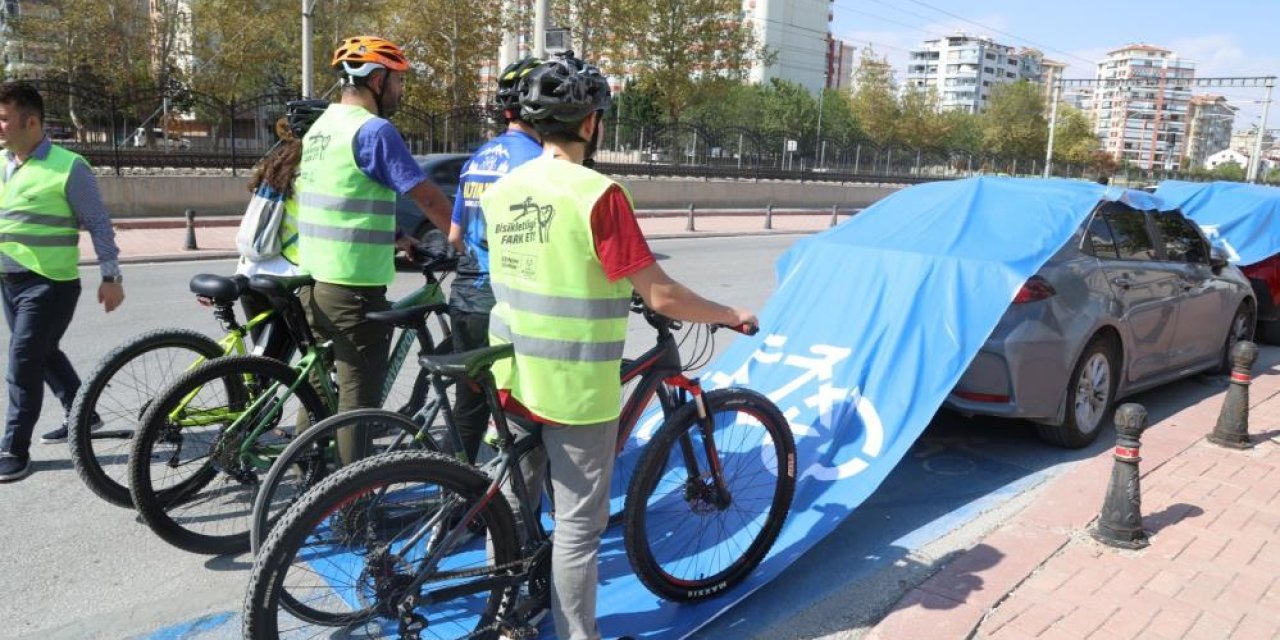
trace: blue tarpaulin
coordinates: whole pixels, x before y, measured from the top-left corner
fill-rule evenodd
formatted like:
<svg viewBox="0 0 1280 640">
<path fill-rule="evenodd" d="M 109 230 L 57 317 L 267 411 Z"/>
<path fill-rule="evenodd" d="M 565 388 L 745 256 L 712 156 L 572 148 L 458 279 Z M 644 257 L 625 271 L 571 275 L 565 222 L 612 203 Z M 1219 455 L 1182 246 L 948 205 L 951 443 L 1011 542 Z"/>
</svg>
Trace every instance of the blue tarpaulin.
<svg viewBox="0 0 1280 640">
<path fill-rule="evenodd" d="M 778 290 L 759 314 L 763 331 L 753 337 L 738 338 L 702 375 L 708 388 L 743 385 L 767 395 L 787 414 L 797 441 L 799 477 L 793 510 L 771 555 L 747 583 L 717 599 L 691 605 L 663 602 L 650 594 L 628 573 L 618 530 L 611 529 L 606 542 L 600 598 L 601 624 L 606 638 L 626 633 L 641 637 L 674 638 L 689 634 L 770 580 L 832 530 L 876 489 L 924 430 L 1021 287 L 1068 240 L 1101 200 L 1119 200 L 1141 209 L 1163 208 L 1150 194 L 1075 181 L 996 178 L 979 178 L 917 185 L 887 197 L 834 229 L 799 241 L 777 261 Z"/>
<path fill-rule="evenodd" d="M 1232 182 L 1196 183 L 1166 180 L 1159 185 L 1155 193 L 1169 208 L 1178 208 L 1201 227 L 1210 240 L 1226 249 L 1232 262 L 1247 266 L 1263 261 L 1280 252 L 1280 188 Z"/>
</svg>

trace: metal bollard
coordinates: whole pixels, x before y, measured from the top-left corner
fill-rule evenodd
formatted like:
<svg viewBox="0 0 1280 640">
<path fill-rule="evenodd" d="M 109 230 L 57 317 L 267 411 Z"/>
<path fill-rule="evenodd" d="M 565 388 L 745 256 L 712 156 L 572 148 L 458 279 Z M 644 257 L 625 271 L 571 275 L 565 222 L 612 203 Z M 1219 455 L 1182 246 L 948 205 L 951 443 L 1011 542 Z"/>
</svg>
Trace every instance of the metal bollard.
<svg viewBox="0 0 1280 640">
<path fill-rule="evenodd" d="M 769 230 L 773 228 L 772 222 L 773 208 L 773 204 L 771 201 L 766 208 L 764 222 L 764 229 Z"/>
<path fill-rule="evenodd" d="M 195 217 L 195 212 L 192 208 L 185 211 L 186 225 L 186 237 L 184 246 L 184 250 L 198 250 L 195 233 L 194 221 Z"/>
<path fill-rule="evenodd" d="M 1091 531 L 1092 536 L 1101 543 L 1120 548 L 1139 549 L 1148 546 L 1147 534 L 1142 527 L 1139 463 L 1141 434 L 1147 427 L 1147 412 L 1141 404 L 1127 403 L 1116 409 L 1115 420 L 1117 435 L 1117 442 L 1114 453 L 1115 462 L 1103 505 L 1096 528 Z"/>
<path fill-rule="evenodd" d="M 832 227 L 836 226 L 838 222 L 838 205 L 833 204 L 831 210 L 831 216 L 829 226 Z"/>
<path fill-rule="evenodd" d="M 694 220 L 695 210 L 695 205 L 692 203 L 689 204 L 685 230 L 690 232 L 695 231 L 695 224 Z"/>
<path fill-rule="evenodd" d="M 1253 342 L 1239 341 L 1231 352 L 1232 370 L 1230 377 L 1230 384 L 1216 425 L 1207 439 L 1215 444 L 1229 448 L 1248 449 L 1256 445 L 1250 440 L 1248 425 L 1249 389 L 1251 381 L 1251 370 L 1258 356 L 1258 347 Z"/>
</svg>

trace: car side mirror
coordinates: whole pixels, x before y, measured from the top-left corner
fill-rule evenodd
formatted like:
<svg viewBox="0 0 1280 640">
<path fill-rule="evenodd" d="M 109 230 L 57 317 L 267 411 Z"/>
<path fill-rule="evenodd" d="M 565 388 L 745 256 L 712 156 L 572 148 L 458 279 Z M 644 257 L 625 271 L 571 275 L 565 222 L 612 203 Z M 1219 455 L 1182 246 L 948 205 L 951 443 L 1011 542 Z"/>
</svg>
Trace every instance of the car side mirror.
<svg viewBox="0 0 1280 640">
<path fill-rule="evenodd" d="M 1209 262 L 1211 268 L 1215 274 L 1219 272 L 1229 264 L 1229 258 L 1225 249 L 1219 246 L 1215 245 L 1211 247 Z"/>
</svg>

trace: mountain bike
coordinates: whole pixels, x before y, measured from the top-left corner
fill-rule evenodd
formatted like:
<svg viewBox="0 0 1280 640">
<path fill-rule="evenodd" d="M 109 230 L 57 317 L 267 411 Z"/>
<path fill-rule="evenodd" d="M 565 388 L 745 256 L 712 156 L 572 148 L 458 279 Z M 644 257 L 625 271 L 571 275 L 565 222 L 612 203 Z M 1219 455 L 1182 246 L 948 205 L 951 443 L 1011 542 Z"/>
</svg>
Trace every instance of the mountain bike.
<svg viewBox="0 0 1280 640">
<path fill-rule="evenodd" d="M 537 429 L 517 438 L 502 410 L 489 368 L 514 352 L 511 344 L 422 359 L 432 373 L 476 381 L 484 392 L 498 433 L 498 456 L 479 469 L 432 451 L 398 451 L 358 462 L 323 480 L 286 511 L 255 559 L 243 612 L 245 638 L 340 637 L 463 638 L 536 637 L 524 617 L 546 605 L 550 582 L 550 541 L 521 473 L 511 471 L 541 443 Z M 795 486 L 795 447 L 789 427 L 777 408 L 762 395 L 737 387 L 704 392 L 697 379 L 684 376 L 671 330 L 679 324 L 633 303 L 658 332 L 658 345 L 635 361 L 643 388 L 655 388 L 666 420 L 646 447 L 632 479 L 624 509 L 624 536 L 630 561 L 644 585 L 663 597 L 679 600 L 703 600 L 731 589 L 759 565 L 777 537 L 789 509 Z M 499 490 L 508 480 L 517 498 L 518 520 Z"/>
<path fill-rule="evenodd" d="M 330 344 L 319 342 L 312 333 L 296 291 L 313 283 L 309 276 L 286 278 L 255 276 L 248 285 L 270 299 L 301 349 L 301 358 L 292 366 L 261 356 L 234 356 L 211 361 L 194 368 L 162 390 L 144 415 L 129 456 L 130 495 L 143 521 L 165 541 L 191 552 L 217 554 L 249 550 L 249 511 L 263 477 L 294 436 L 335 412 L 338 393 L 330 372 Z M 421 330 L 404 328 L 393 350 L 383 392 L 386 397 L 415 342 L 423 353 L 452 350 L 437 271 L 451 270 L 456 260 L 434 260 L 423 268 L 429 284 L 409 299 L 428 298 L 433 302 L 368 315 L 370 319 L 404 327 L 411 324 Z M 322 476 L 329 462 L 313 458 L 307 466 L 294 469 L 286 484 L 300 490 Z M 407 401 L 397 407 L 402 413 L 415 414 L 426 404 L 429 387 L 418 373 Z M 437 345 L 427 328 L 426 317 L 436 317 L 443 338 Z M 280 501 L 293 499 L 288 491 L 276 493 Z M 370 447 L 377 443 L 362 442 L 364 433 L 354 439 Z M 406 324 L 405 319 L 417 317 L 419 322 Z"/>
<path fill-rule="evenodd" d="M 135 336 L 108 353 L 87 377 L 78 392 L 68 416 L 68 441 L 73 464 L 80 477 L 92 492 L 108 502 L 122 507 L 133 507 L 127 485 L 127 458 L 129 444 L 141 417 L 154 398 L 154 392 L 180 375 L 207 360 L 224 356 L 248 354 L 246 336 L 258 334 L 261 342 L 269 341 L 266 332 L 284 331 L 283 327 L 275 326 L 273 309 L 259 313 L 239 324 L 233 305 L 246 292 L 248 279 L 243 276 L 223 277 L 210 274 L 198 274 L 191 279 L 189 287 L 199 303 L 210 308 L 225 333 L 218 341 L 193 330 L 177 328 L 158 329 Z M 267 354 L 288 360 L 288 353 Z"/>
</svg>

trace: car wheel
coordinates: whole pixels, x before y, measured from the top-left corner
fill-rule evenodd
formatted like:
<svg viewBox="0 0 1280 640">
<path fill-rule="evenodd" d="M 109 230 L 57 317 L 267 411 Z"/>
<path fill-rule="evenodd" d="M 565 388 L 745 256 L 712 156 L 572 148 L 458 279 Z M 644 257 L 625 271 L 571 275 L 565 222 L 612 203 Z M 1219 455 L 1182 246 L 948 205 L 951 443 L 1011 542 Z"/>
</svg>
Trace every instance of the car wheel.
<svg viewBox="0 0 1280 640">
<path fill-rule="evenodd" d="M 1092 443 L 1097 437 L 1105 420 L 1109 416 L 1115 401 L 1115 394 L 1118 387 L 1116 357 L 1111 342 L 1102 336 L 1095 336 L 1087 346 L 1074 367 L 1066 389 L 1066 407 L 1064 420 L 1061 425 L 1037 425 L 1038 435 L 1045 441 L 1067 448 L 1083 448 Z"/>
<path fill-rule="evenodd" d="M 1228 374 L 1232 371 L 1231 353 L 1237 343 L 1243 340 L 1253 340 L 1255 325 L 1252 306 L 1247 302 L 1243 302 L 1238 308 L 1231 322 L 1224 345 L 1219 365 L 1216 372 L 1222 374 Z"/>
</svg>

